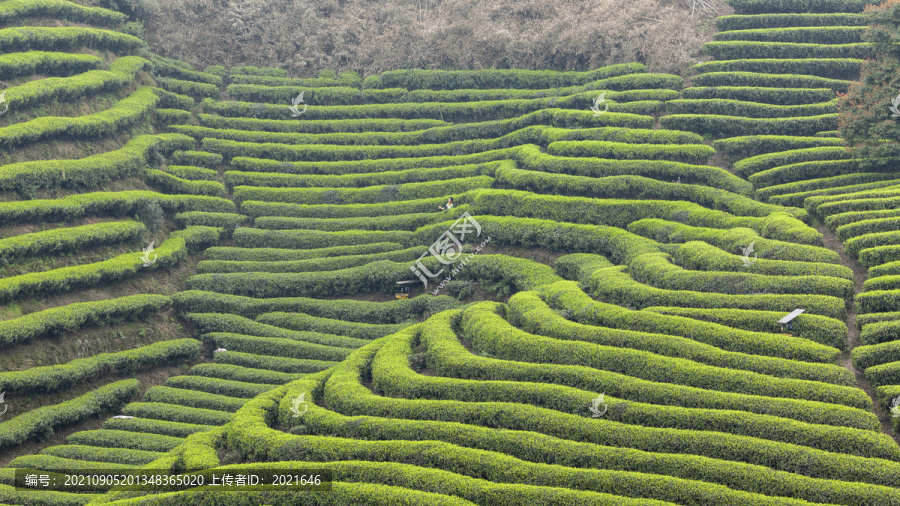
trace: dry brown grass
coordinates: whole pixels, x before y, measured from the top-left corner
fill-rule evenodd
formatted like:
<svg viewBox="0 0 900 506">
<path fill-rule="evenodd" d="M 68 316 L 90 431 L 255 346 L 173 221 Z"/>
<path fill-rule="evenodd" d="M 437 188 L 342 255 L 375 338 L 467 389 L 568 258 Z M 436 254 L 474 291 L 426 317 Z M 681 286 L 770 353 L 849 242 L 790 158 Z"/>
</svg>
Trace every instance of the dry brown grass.
<svg viewBox="0 0 900 506">
<path fill-rule="evenodd" d="M 670 0 L 600 1 L 502 0 L 491 2 L 468 0 L 409 0 L 381 2 L 346 0 L 158 0 L 161 8 L 145 20 L 148 39 L 155 51 L 202 67 L 215 64 L 285 67 L 294 76 L 313 76 L 323 69 L 358 72 L 364 76 L 396 68 L 459 69 L 510 68 L 585 70 L 610 64 L 636 61 L 646 63 L 651 71 L 679 73 L 700 58 L 700 46 L 710 39 L 714 30 L 711 18 L 690 11 L 694 0 Z M 729 13 L 724 4 L 720 4 L 719 14 Z"/>
</svg>

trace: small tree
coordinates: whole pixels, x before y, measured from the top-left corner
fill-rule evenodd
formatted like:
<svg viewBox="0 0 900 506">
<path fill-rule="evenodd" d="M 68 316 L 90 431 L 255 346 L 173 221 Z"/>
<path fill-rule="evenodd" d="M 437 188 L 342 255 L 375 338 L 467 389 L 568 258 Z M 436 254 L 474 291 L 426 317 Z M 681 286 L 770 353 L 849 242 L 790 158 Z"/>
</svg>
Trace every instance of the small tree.
<svg viewBox="0 0 900 506">
<path fill-rule="evenodd" d="M 859 158 L 900 157 L 900 114 L 893 113 L 900 105 L 900 34 L 900 0 L 889 0 L 880 5 L 868 5 L 864 12 L 871 15 L 870 24 L 863 34 L 861 39 L 874 45 L 876 57 L 868 59 L 862 64 L 860 80 L 852 84 L 847 93 L 838 95 L 838 109 L 841 115 L 839 121 L 839 133 L 854 150 L 854 155 Z"/>
<path fill-rule="evenodd" d="M 137 204 L 136 214 L 139 221 L 143 222 L 150 232 L 154 233 L 161 229 L 165 222 L 165 213 L 158 201 L 149 199 L 141 199 Z"/>
</svg>

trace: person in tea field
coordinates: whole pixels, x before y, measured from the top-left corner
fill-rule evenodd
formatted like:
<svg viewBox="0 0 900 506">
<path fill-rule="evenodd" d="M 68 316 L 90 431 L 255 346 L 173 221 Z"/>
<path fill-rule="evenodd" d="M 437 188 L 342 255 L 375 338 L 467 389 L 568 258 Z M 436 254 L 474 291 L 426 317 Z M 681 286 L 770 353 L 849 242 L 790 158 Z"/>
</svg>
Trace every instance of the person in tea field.
<svg viewBox="0 0 900 506">
<path fill-rule="evenodd" d="M 449 197 L 447 203 L 443 206 L 439 206 L 437 207 L 441 210 L 447 210 L 451 209 L 454 205 L 453 197 Z"/>
</svg>

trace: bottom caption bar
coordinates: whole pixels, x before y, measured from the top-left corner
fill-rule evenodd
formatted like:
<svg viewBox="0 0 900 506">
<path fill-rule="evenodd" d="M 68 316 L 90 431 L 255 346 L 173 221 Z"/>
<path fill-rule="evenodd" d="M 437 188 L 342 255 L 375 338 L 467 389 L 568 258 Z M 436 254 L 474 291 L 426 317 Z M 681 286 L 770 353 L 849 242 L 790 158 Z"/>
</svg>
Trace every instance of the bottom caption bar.
<svg viewBox="0 0 900 506">
<path fill-rule="evenodd" d="M 23 491 L 48 490 L 70 492 L 103 492 L 111 490 L 166 492 L 188 490 L 244 491 L 259 490 L 290 490 L 331 491 L 332 471 L 319 469 L 290 469 L 236 468 L 214 469 L 182 474 L 174 474 L 167 470 L 129 469 L 98 469 L 56 470 L 52 472 L 23 468 L 15 469 L 15 490 Z"/>
</svg>

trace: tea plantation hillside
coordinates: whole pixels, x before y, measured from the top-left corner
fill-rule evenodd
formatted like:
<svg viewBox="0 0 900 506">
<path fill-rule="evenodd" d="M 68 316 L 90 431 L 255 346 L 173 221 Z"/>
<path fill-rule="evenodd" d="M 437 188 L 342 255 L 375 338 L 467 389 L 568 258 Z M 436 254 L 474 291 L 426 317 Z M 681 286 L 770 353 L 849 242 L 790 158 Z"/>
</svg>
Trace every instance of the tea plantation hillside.
<svg viewBox="0 0 900 506">
<path fill-rule="evenodd" d="M 859 41 L 867 17 L 859 1 L 731 0 L 737 14 L 719 18 L 717 38 L 705 48 L 716 59 L 698 65 L 690 78 L 650 72 L 637 62 L 578 72 L 507 70 L 448 71 L 396 70 L 363 78 L 354 74 L 295 79 L 276 68 L 197 68 L 156 55 L 128 31 L 124 14 L 58 0 L 0 2 L 0 71 L 9 108 L 0 118 L 3 256 L 0 388 L 10 409 L 0 421 L 0 505 L 384 504 L 671 505 L 900 505 L 900 452 L 889 410 L 900 393 L 899 226 L 900 176 L 890 163 L 854 160 L 837 132 L 835 93 L 846 90 L 871 48 Z M 35 469 L 47 474 L 80 469 L 134 470 L 142 467 L 179 473 L 244 469 L 327 470 L 334 474 L 331 491 L 220 491 L 210 487 L 162 493 L 98 489 L 92 493 L 14 488 L 15 469 Z M 806 310 L 785 329 L 776 321 L 798 308 Z"/>
</svg>

